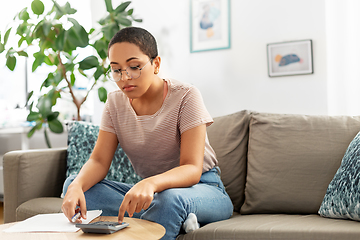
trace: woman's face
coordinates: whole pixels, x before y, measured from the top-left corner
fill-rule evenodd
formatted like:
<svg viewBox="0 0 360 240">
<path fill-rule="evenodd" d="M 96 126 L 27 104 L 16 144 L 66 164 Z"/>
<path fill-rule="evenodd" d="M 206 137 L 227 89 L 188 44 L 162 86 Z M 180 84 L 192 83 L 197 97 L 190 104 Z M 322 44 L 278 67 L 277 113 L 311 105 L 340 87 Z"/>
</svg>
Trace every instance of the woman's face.
<svg viewBox="0 0 360 240">
<path fill-rule="evenodd" d="M 116 43 L 111 46 L 109 50 L 109 57 L 111 69 L 121 71 L 122 75 L 121 80 L 116 83 L 121 90 L 131 99 L 138 98 L 142 97 L 149 89 L 157 76 L 158 75 L 154 74 L 155 69 L 159 63 L 156 60 L 152 65 L 148 56 L 143 53 L 137 45 L 131 43 L 125 42 Z M 142 69 L 140 77 L 133 79 L 127 75 L 125 69 L 129 68 L 133 68 L 137 67 Z"/>
</svg>

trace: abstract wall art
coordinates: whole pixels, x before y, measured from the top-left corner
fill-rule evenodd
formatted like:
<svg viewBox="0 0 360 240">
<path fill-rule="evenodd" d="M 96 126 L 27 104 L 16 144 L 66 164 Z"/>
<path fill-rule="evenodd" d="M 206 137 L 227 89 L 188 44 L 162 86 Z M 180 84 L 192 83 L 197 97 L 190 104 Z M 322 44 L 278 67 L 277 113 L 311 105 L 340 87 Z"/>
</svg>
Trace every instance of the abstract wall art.
<svg viewBox="0 0 360 240">
<path fill-rule="evenodd" d="M 297 41 L 276 43 L 272 43 L 267 45 L 268 69 L 268 73 L 270 77 L 284 76 L 306 74 L 310 74 L 314 73 L 313 66 L 312 40 L 301 40 Z"/>
<path fill-rule="evenodd" d="M 190 0 L 190 51 L 193 52 L 224 49 L 230 48 L 230 0 Z"/>
</svg>

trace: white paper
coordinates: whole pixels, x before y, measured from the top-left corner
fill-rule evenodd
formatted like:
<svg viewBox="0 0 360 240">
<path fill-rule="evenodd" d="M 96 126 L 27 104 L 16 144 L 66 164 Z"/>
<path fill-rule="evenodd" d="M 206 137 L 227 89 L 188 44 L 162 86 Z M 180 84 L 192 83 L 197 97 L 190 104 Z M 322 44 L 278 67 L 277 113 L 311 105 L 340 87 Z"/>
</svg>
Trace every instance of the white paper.
<svg viewBox="0 0 360 240">
<path fill-rule="evenodd" d="M 27 219 L 21 222 L 17 223 L 9 228 L 2 231 L 10 233 L 19 232 L 77 232 L 80 228 L 75 227 L 75 223 L 71 223 L 66 217 L 63 213 L 57 213 L 55 214 L 39 214 L 33 217 Z M 82 223 L 88 223 L 97 217 L 101 215 L 102 210 L 94 210 L 90 211 L 87 211 L 87 220 L 82 219 Z"/>
</svg>

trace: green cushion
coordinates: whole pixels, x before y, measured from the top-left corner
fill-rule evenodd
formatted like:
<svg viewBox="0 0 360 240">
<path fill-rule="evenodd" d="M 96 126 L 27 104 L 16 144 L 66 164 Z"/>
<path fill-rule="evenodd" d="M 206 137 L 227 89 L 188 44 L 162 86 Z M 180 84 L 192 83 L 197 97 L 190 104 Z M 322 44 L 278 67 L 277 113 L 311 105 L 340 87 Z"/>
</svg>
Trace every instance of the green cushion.
<svg viewBox="0 0 360 240">
<path fill-rule="evenodd" d="M 323 201 L 318 212 L 321 216 L 333 218 L 337 218 L 350 219 L 360 221 L 360 163 L 360 131 L 350 144 L 343 158 L 340 166 L 328 187 Z"/>
<path fill-rule="evenodd" d="M 99 131 L 99 126 L 89 123 L 76 121 L 69 123 L 68 139 L 67 160 L 67 170 L 66 175 L 67 177 L 73 174 L 77 174 L 80 170 L 83 165 L 89 158 L 95 145 Z M 141 179 L 135 172 L 126 154 L 119 145 L 115 153 L 108 173 L 105 178 L 109 180 L 134 184 L 141 180 Z"/>
</svg>

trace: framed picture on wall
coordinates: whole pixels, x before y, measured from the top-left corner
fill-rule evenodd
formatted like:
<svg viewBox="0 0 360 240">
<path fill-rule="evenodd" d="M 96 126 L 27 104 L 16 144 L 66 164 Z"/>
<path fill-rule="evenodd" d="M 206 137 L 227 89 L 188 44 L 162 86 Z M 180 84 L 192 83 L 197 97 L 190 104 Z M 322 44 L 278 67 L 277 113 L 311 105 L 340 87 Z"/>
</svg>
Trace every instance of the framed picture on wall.
<svg viewBox="0 0 360 240">
<path fill-rule="evenodd" d="M 226 49 L 230 48 L 230 0 L 190 0 L 190 51 L 195 52 L 213 50 Z"/>
<path fill-rule="evenodd" d="M 276 43 L 272 43 L 267 45 L 268 69 L 268 73 L 270 77 L 285 76 L 293 75 L 310 74 L 314 73 L 313 66 L 312 40 L 301 40 L 297 41 Z"/>
</svg>

